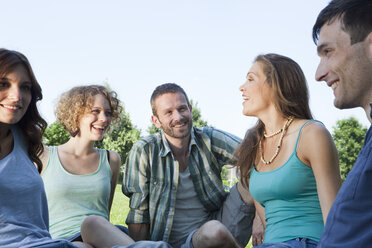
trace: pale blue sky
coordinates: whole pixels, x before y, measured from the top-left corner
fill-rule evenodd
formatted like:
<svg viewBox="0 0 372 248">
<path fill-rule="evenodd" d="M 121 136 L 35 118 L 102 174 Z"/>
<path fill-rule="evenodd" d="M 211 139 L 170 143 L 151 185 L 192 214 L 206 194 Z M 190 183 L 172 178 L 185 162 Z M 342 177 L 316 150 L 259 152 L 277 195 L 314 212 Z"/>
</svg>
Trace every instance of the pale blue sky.
<svg viewBox="0 0 372 248">
<path fill-rule="evenodd" d="M 300 64 L 307 78 L 310 92 L 311 109 L 316 119 L 321 120 L 331 130 L 337 120 L 353 116 L 367 126 L 369 123 L 362 109 L 338 110 L 333 105 L 333 92 L 323 83 L 314 82 L 314 74 L 319 60 L 311 36 L 311 29 L 320 10 L 327 5 L 329 0 L 244 0 L 231 1 L 221 0 L 179 1 L 175 0 L 119 1 L 46 1 L 24 1 L 2 1 L 0 46 L 20 51 L 28 57 L 34 69 L 37 78 L 43 89 L 44 98 L 40 106 L 43 115 L 50 124 L 55 120 L 53 112 L 56 98 L 63 92 L 76 85 L 107 82 L 119 95 L 131 117 L 133 124 L 142 129 L 143 135 L 150 124 L 151 109 L 149 103 L 150 96 L 155 87 L 161 83 L 172 82 L 179 84 L 185 89 L 191 99 L 197 102 L 204 119 L 214 126 L 242 137 L 256 119 L 242 116 L 242 98 L 238 88 L 244 82 L 245 76 L 255 56 L 261 53 L 274 52 L 291 57 Z"/>
</svg>

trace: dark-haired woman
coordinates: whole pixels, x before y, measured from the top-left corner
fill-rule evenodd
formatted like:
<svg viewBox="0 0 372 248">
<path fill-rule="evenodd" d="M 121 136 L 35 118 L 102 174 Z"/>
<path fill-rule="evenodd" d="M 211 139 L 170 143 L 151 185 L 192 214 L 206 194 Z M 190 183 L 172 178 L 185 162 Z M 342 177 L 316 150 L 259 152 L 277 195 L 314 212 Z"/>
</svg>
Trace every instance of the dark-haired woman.
<svg viewBox="0 0 372 248">
<path fill-rule="evenodd" d="M 250 191 L 255 201 L 255 205 L 260 217 L 265 224 L 265 234 L 264 243 L 258 247 L 315 247 L 321 235 L 327 216 L 341 183 L 338 162 L 337 152 L 331 136 L 322 123 L 313 120 L 309 107 L 309 102 L 306 80 L 302 71 L 298 64 L 288 57 L 275 54 L 258 55 L 246 77 L 246 82 L 240 87 L 243 97 L 243 115 L 258 117 L 258 123 L 252 128 L 248 130 L 246 136 L 237 151 L 239 158 L 238 165 L 240 169 L 242 182 Z M 261 244 L 260 240 L 253 240 L 253 244 Z"/>
<path fill-rule="evenodd" d="M 43 149 L 42 142 L 42 133 L 45 129 L 46 123 L 40 116 L 35 102 L 42 99 L 41 89 L 34 75 L 27 58 L 21 53 L 0 48 L 0 247 L 14 248 L 23 247 L 91 247 L 80 242 L 75 245 L 69 242 L 61 240 L 53 240 L 48 231 L 49 226 L 47 202 L 42 180 L 39 174 L 43 166 L 38 158 Z"/>
</svg>

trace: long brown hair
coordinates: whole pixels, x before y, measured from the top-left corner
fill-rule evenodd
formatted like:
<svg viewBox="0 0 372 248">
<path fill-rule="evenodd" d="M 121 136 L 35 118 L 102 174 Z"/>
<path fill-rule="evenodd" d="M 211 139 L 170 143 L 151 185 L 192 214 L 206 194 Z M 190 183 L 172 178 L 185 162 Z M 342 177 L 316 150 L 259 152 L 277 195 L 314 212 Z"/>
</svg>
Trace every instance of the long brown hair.
<svg viewBox="0 0 372 248">
<path fill-rule="evenodd" d="M 46 128 L 47 124 L 45 120 L 41 117 L 39 113 L 36 105 L 37 101 L 42 100 L 42 91 L 40 86 L 36 79 L 30 64 L 28 60 L 24 55 L 19 52 L 0 48 L 0 76 L 2 77 L 13 71 L 18 65 L 22 65 L 28 73 L 32 83 L 31 92 L 32 98 L 27 110 L 25 114 L 17 124 L 22 132 L 27 146 L 27 151 L 30 158 L 32 162 L 36 164 L 40 174 L 42 167 L 42 163 L 38 156 L 43 152 L 42 135 Z"/>
<path fill-rule="evenodd" d="M 312 115 L 309 106 L 309 98 L 306 80 L 304 75 L 300 67 L 296 62 L 289 58 L 281 55 L 271 53 L 271 54 L 260 55 L 255 58 L 254 62 L 259 62 L 266 77 L 266 83 L 269 85 L 273 92 L 274 98 L 274 104 L 277 110 L 285 117 L 293 116 L 294 118 L 305 119 L 312 119 Z M 236 155 L 238 156 L 237 166 L 240 171 L 241 180 L 244 186 L 248 188 L 250 174 L 256 158 L 258 149 L 259 142 L 262 138 L 264 130 L 264 124 L 259 119 L 255 126 L 251 128 L 247 131 L 244 139 L 236 151 Z"/>
</svg>

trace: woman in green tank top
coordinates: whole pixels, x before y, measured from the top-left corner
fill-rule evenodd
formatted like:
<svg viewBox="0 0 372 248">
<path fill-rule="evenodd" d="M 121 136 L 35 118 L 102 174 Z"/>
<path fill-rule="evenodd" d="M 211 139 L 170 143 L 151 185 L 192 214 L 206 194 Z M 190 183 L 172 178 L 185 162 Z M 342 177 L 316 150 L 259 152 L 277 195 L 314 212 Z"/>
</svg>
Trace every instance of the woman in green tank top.
<svg viewBox="0 0 372 248">
<path fill-rule="evenodd" d="M 71 137 L 66 143 L 58 146 L 45 147 L 45 151 L 41 157 L 43 166 L 41 174 L 44 182 L 47 195 L 50 220 L 50 231 L 53 238 L 61 238 L 71 240 L 82 240 L 79 230 L 89 230 L 83 223 L 87 216 L 94 216 L 108 225 L 110 210 L 114 195 L 121 163 L 119 154 L 113 151 L 98 149 L 94 147 L 95 141 L 101 141 L 112 123 L 120 120 L 119 116 L 122 109 L 114 91 L 109 91 L 105 87 L 97 85 L 75 87 L 62 94 L 58 102 L 55 112 L 59 123 L 67 130 Z M 130 244 L 134 242 L 129 236 L 123 233 L 121 244 Z M 101 239 L 94 239 L 99 243 L 91 242 L 96 247 L 100 247 Z M 91 234 L 82 231 L 84 239 Z M 123 232 L 127 231 L 123 226 Z"/>
<path fill-rule="evenodd" d="M 316 247 L 325 223 L 327 216 L 341 183 L 338 162 L 337 152 L 331 136 L 322 123 L 313 120 L 309 107 L 308 91 L 305 76 L 297 63 L 288 57 L 275 54 L 258 55 L 246 77 L 246 81 L 240 88 L 243 98 L 243 115 L 258 117 L 258 123 L 247 131 L 246 136 L 237 151 L 239 159 L 237 164 L 241 173 L 241 180 L 244 186 L 249 189 L 255 201 L 256 209 L 265 226 L 265 236 L 260 240 L 253 240 L 253 244 L 262 247 L 300 247 L 299 245 L 308 245 L 303 247 Z"/>
</svg>

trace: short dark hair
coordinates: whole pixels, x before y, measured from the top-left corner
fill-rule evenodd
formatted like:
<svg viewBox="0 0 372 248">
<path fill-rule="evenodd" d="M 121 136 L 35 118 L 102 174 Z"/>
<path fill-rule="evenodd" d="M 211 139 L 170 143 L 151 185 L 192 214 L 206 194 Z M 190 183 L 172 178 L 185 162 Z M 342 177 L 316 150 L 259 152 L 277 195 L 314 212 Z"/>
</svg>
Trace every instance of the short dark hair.
<svg viewBox="0 0 372 248">
<path fill-rule="evenodd" d="M 335 19 L 339 18 L 342 25 L 342 29 L 349 34 L 351 40 L 351 44 L 355 44 L 364 40 L 372 30 L 372 0 L 332 0 L 320 13 L 314 25 L 312 34 L 314 43 L 317 44 L 318 39 L 320 31 L 324 24 L 328 23 L 332 23 Z"/>
<path fill-rule="evenodd" d="M 186 99 L 188 105 L 190 105 L 187 95 L 183 89 L 183 88 L 178 85 L 174 83 L 166 83 L 156 87 L 152 94 L 150 99 L 150 103 L 152 108 L 152 111 L 155 116 L 157 115 L 155 103 L 156 98 L 164 94 L 169 93 L 180 93 L 184 95 Z"/>
</svg>

